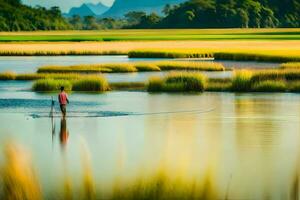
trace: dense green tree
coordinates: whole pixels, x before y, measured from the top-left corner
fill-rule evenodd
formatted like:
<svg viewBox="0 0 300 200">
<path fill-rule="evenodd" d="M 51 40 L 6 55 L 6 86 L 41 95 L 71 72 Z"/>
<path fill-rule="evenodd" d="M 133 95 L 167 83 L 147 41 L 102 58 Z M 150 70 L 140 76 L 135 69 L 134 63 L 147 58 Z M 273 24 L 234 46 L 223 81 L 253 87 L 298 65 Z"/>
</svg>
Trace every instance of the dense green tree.
<svg viewBox="0 0 300 200">
<path fill-rule="evenodd" d="M 44 8 L 40 7 L 33 8 L 28 6 L 23 5 L 20 0 L 0 0 L 0 31 L 19 31 L 42 30 L 51 30 L 66 29 L 70 29 L 71 27 L 63 17 L 62 18 L 61 12 L 58 7 L 53 7 L 48 10 Z"/>
<path fill-rule="evenodd" d="M 125 18 L 127 21 L 129 25 L 135 25 L 140 23 L 142 19 L 142 18 L 146 16 L 146 13 L 141 11 L 130 11 L 132 12 L 127 12 L 129 13 L 125 14 Z"/>
</svg>

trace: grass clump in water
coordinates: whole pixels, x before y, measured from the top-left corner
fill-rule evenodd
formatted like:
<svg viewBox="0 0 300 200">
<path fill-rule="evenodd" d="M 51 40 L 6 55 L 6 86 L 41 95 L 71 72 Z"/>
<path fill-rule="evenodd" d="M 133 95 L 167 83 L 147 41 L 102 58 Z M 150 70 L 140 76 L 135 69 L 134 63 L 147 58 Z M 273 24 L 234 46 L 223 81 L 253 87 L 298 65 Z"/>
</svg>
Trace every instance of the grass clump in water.
<svg viewBox="0 0 300 200">
<path fill-rule="evenodd" d="M 157 63 L 157 65 L 162 71 L 171 70 L 187 70 L 204 71 L 225 71 L 225 67 L 221 64 L 220 63 L 208 62 L 191 62 L 175 61 L 167 61 L 165 62 L 161 62 Z"/>
<path fill-rule="evenodd" d="M 251 90 L 251 84 L 252 72 L 247 70 L 239 70 L 241 71 L 236 71 L 232 80 L 232 85 L 231 89 L 236 92 L 247 92 Z"/>
<path fill-rule="evenodd" d="M 203 74 L 197 73 L 173 73 L 169 74 L 163 78 L 155 77 L 150 78 L 148 84 L 148 91 L 153 92 L 202 92 L 205 90 L 207 83 L 207 78 Z"/>
<path fill-rule="evenodd" d="M 148 80 L 147 89 L 150 92 L 158 92 L 162 91 L 163 86 L 164 82 L 164 80 L 160 77 L 152 77 Z"/>
<path fill-rule="evenodd" d="M 6 72 L 0 73 L 0 80 L 15 80 L 17 75 L 16 74 L 15 72 L 8 71 Z"/>
<path fill-rule="evenodd" d="M 40 79 L 33 84 L 32 89 L 35 91 L 43 92 L 56 91 L 60 90 L 60 87 L 63 86 L 65 87 L 65 90 L 70 91 L 72 90 L 72 83 L 70 81 L 66 80 L 62 80 L 46 79 Z"/>
<path fill-rule="evenodd" d="M 164 91 L 185 92 L 202 92 L 205 90 L 207 83 L 207 79 L 205 75 L 198 73 L 172 73 L 168 75 L 167 75 L 165 79 L 165 82 L 163 88 Z"/>
<path fill-rule="evenodd" d="M 281 80 L 282 81 L 276 81 L 266 80 L 268 81 L 264 81 L 256 83 L 252 86 L 252 90 L 256 92 L 284 92 L 288 89 L 287 88 L 285 81 Z"/>
<path fill-rule="evenodd" d="M 97 92 L 101 92 L 108 91 L 109 89 L 109 85 L 107 81 L 104 77 L 96 76 L 98 77 L 91 77 L 84 79 L 79 80 L 74 82 L 72 87 L 73 91 L 82 91 Z"/>
</svg>

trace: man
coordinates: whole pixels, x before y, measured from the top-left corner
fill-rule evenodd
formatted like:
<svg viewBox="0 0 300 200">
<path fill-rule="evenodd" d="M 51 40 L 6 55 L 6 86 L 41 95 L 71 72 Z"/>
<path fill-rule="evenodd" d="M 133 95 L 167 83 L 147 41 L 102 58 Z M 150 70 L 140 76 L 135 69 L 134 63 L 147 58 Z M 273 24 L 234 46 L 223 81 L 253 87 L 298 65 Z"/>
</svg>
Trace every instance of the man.
<svg viewBox="0 0 300 200">
<path fill-rule="evenodd" d="M 58 98 L 60 104 L 60 108 L 64 118 L 65 118 L 66 114 L 66 105 L 69 104 L 68 96 L 66 92 L 64 90 L 64 86 L 61 87 L 61 92 L 59 93 Z"/>
</svg>

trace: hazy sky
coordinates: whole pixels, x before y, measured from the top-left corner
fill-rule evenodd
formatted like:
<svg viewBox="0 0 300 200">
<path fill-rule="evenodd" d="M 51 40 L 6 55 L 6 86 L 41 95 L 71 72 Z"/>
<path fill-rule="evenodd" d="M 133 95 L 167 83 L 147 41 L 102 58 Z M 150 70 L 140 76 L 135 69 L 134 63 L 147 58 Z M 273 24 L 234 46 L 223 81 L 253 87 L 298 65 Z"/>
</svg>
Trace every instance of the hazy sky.
<svg viewBox="0 0 300 200">
<path fill-rule="evenodd" d="M 55 6 L 59 6 L 63 12 L 67 12 L 72 7 L 79 6 L 84 3 L 96 3 L 101 2 L 106 5 L 110 5 L 112 4 L 114 0 L 22 0 L 23 3 L 28 4 L 34 6 L 34 5 L 38 5 L 49 8 L 50 7 Z"/>
</svg>

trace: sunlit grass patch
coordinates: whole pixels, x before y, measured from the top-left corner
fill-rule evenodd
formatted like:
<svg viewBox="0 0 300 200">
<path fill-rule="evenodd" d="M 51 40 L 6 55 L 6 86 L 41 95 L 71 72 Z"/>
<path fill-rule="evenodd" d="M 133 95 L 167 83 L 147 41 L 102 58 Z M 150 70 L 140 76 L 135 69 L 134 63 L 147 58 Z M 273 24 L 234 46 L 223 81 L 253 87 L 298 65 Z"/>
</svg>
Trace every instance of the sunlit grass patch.
<svg viewBox="0 0 300 200">
<path fill-rule="evenodd" d="M 72 83 L 70 81 L 66 80 L 62 80 L 46 79 L 40 79 L 35 82 L 32 87 L 33 91 L 45 92 L 54 91 L 59 91 L 60 89 L 60 87 L 64 86 L 65 88 L 65 90 L 70 91 L 72 90 Z"/>
<path fill-rule="evenodd" d="M 131 58 L 213 58 L 213 54 L 209 52 L 196 52 L 198 51 L 192 52 L 187 52 L 181 51 L 183 52 L 178 51 L 166 50 L 149 50 L 145 49 L 147 50 L 135 50 L 128 52 L 128 57 Z"/>
<path fill-rule="evenodd" d="M 281 64 L 281 68 L 284 69 L 300 69 L 300 62 L 288 62 L 290 63 L 285 63 Z"/>
<path fill-rule="evenodd" d="M 16 73 L 14 72 L 8 71 L 6 72 L 0 73 L 0 80 L 15 80 L 16 78 Z"/>
<path fill-rule="evenodd" d="M 254 84 L 252 87 L 252 90 L 256 92 L 284 92 L 288 89 L 287 88 L 285 81 L 281 80 L 266 80 L 268 81 L 263 81 L 255 83 Z"/>
<path fill-rule="evenodd" d="M 286 81 L 300 80 L 300 69 L 287 69 L 285 70 L 261 70 L 253 71 L 252 79 L 252 83 L 253 82 L 268 80 L 288 80 Z"/>
<path fill-rule="evenodd" d="M 150 92 L 158 92 L 162 91 L 162 89 L 164 82 L 163 78 L 159 77 L 150 77 L 147 84 L 147 90 Z"/>
<path fill-rule="evenodd" d="M 104 77 L 98 76 L 94 76 L 96 77 L 89 77 L 84 79 L 78 80 L 73 82 L 72 89 L 74 91 L 80 91 L 97 92 L 101 92 L 108 91 L 109 89 L 109 85 L 107 81 Z"/>
<path fill-rule="evenodd" d="M 283 51 L 281 55 L 278 55 L 270 53 L 263 53 L 257 52 L 259 53 L 252 52 L 254 53 L 234 52 L 218 52 L 214 53 L 214 58 L 218 60 L 226 60 L 245 61 L 255 61 L 274 62 L 279 62 L 296 61 L 300 61 L 300 56 L 297 56 L 284 54 L 284 52 Z"/>
<path fill-rule="evenodd" d="M 225 69 L 225 68 L 221 63 L 207 62 L 193 62 L 175 61 L 167 61 L 163 62 L 158 62 L 157 65 L 162 71 L 171 70 L 186 70 L 205 71 L 224 71 Z"/>
<path fill-rule="evenodd" d="M 236 71 L 232 79 L 232 85 L 231 89 L 236 92 L 247 92 L 251 90 L 251 84 L 252 72 L 248 70 L 238 70 L 240 71 Z"/>
<path fill-rule="evenodd" d="M 149 92 L 203 92 L 205 89 L 207 85 L 207 78 L 205 75 L 198 73 L 181 73 L 177 72 L 176 74 L 175 72 L 167 75 L 163 78 L 157 77 L 151 77 L 148 82 L 147 88 Z"/>
</svg>

